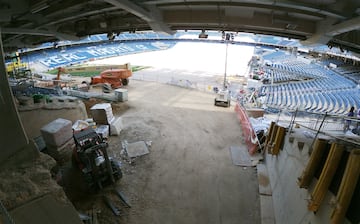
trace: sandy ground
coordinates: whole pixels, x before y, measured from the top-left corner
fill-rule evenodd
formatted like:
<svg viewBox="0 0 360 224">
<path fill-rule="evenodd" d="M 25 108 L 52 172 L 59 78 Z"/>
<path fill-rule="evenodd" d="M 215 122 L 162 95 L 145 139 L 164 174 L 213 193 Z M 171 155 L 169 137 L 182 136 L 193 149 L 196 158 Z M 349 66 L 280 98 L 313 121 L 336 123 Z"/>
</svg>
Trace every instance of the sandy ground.
<svg viewBox="0 0 360 224">
<path fill-rule="evenodd" d="M 153 52 L 109 59 L 95 63 L 130 63 L 136 65 L 151 65 L 160 70 L 143 71 L 157 82 L 131 80 L 128 87 L 129 101 L 122 103 L 112 103 L 114 115 L 123 117 L 124 128 L 119 136 L 109 138 L 109 154 L 123 163 L 123 178 L 113 186 L 109 186 L 95 194 L 86 193 L 83 186 L 77 184 L 82 177 L 75 169 L 64 168 L 64 188 L 68 196 L 79 211 L 98 210 L 99 223 L 158 224 L 170 223 L 175 224 L 212 224 L 230 223 L 255 224 L 260 223 L 260 204 L 256 168 L 245 168 L 233 165 L 228 148 L 243 144 L 241 129 L 233 108 L 214 107 L 214 95 L 199 91 L 158 83 L 172 80 L 172 75 L 179 79 L 187 79 L 205 88 L 213 82 L 221 83 L 224 72 L 225 45 L 209 46 L 182 44 L 168 51 Z M 239 49 L 234 45 L 229 45 L 228 74 L 236 74 L 243 75 L 253 49 Z M 130 143 L 142 140 L 152 142 L 149 154 L 135 159 L 130 164 L 122 153 L 121 141 L 126 140 Z M 113 192 L 113 188 L 120 188 L 128 198 L 133 207 L 127 208 L 122 205 L 119 199 Z M 122 212 L 122 216 L 115 216 L 103 201 L 103 195 L 107 195 Z M 84 102 L 89 107 L 99 101 Z M 142 75 L 142 79 L 148 80 L 143 73 L 133 75 Z"/>
<path fill-rule="evenodd" d="M 100 223 L 175 223 L 249 223 L 253 224 L 260 223 L 260 209 L 257 178 L 255 168 L 243 168 L 232 164 L 228 147 L 242 145 L 241 129 L 234 112 L 233 108 L 217 107 L 213 105 L 214 96 L 203 92 L 157 83 L 132 80 L 128 88 L 129 102 L 112 104 L 114 115 L 123 117 L 124 129 L 119 136 L 110 138 L 109 154 L 118 159 L 122 160 L 124 177 L 115 184 L 128 196 L 133 208 L 124 208 L 112 190 L 114 186 L 108 187 L 98 194 L 73 199 L 75 206 L 80 210 L 85 211 L 92 208 L 100 209 L 99 218 Z M 152 142 L 149 154 L 135 159 L 131 164 L 121 156 L 121 143 L 124 139 L 130 143 L 142 140 Z M 119 217 L 113 215 L 110 209 L 106 207 L 102 200 L 103 193 L 111 198 L 116 205 L 122 209 L 123 215 Z"/>
</svg>

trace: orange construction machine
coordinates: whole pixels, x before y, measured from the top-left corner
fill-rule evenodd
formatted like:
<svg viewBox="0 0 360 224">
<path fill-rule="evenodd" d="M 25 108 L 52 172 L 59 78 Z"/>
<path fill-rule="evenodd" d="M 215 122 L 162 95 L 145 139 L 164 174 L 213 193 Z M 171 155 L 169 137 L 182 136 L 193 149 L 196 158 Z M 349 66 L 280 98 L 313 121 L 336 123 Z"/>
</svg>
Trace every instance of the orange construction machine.
<svg viewBox="0 0 360 224">
<path fill-rule="evenodd" d="M 119 88 L 123 85 L 128 85 L 129 81 L 129 77 L 132 75 L 132 71 L 129 69 L 109 69 L 100 73 L 100 75 L 98 76 L 91 77 L 91 83 L 89 84 L 101 84 L 106 83 L 110 84 L 112 88 Z"/>
</svg>

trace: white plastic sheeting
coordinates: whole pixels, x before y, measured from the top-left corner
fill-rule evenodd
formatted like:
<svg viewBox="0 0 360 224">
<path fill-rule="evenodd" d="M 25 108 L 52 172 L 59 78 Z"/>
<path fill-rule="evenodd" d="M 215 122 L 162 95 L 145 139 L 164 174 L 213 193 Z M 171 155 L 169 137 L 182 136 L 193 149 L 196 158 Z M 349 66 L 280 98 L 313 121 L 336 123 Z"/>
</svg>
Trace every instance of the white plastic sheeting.
<svg viewBox="0 0 360 224">
<path fill-rule="evenodd" d="M 271 120 L 268 119 L 264 117 L 255 118 L 251 117 L 249 117 L 249 120 L 255 132 L 255 133 L 259 133 L 262 129 L 264 132 L 265 133 L 267 133 L 269 126 L 270 128 Z"/>
</svg>

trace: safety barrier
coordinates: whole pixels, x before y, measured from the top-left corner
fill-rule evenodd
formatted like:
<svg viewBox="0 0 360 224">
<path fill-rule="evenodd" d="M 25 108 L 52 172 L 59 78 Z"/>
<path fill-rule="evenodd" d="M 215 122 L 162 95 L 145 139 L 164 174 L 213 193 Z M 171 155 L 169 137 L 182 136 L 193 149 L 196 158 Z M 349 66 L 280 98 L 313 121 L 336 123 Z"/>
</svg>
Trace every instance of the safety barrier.
<svg viewBox="0 0 360 224">
<path fill-rule="evenodd" d="M 259 143 L 257 136 L 251 124 L 245 108 L 242 106 L 237 102 L 235 107 L 235 111 L 240 122 L 242 129 L 242 133 L 245 140 L 245 142 L 247 146 L 249 154 L 254 154 L 257 150 Z"/>
</svg>

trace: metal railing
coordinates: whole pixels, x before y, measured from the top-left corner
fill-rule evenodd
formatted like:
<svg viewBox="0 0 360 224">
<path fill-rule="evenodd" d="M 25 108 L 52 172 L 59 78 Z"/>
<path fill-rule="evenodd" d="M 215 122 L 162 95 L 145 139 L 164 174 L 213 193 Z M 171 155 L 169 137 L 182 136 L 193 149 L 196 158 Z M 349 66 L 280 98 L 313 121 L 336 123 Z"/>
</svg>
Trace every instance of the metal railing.
<svg viewBox="0 0 360 224">
<path fill-rule="evenodd" d="M 12 218 L 7 210 L 3 204 L 1 200 L 0 201 L 0 215 L 2 223 L 7 224 L 15 224 L 14 220 Z"/>
<path fill-rule="evenodd" d="M 276 114 L 271 115 L 276 122 L 289 129 L 289 133 L 291 133 L 295 126 L 299 126 L 307 130 L 308 133 L 311 134 L 314 139 L 315 140 L 320 134 L 326 136 L 330 137 L 335 140 L 342 141 L 348 144 L 354 145 L 359 148 L 360 144 L 360 119 L 353 117 L 342 116 L 326 113 L 308 112 L 296 109 L 297 110 L 291 110 L 276 108 L 280 111 Z"/>
</svg>

